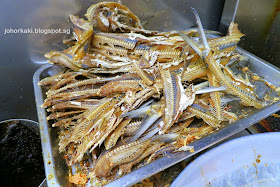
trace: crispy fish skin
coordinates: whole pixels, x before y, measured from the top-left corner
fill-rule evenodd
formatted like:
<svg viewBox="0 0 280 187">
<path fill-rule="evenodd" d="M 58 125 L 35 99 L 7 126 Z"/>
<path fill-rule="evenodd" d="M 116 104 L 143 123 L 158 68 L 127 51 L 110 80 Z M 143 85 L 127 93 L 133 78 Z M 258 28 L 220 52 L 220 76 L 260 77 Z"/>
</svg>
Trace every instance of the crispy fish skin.
<svg viewBox="0 0 280 187">
<path fill-rule="evenodd" d="M 237 96 L 241 99 L 241 103 L 245 105 L 246 106 L 252 106 L 259 109 L 263 107 L 263 104 L 259 101 L 254 98 L 250 97 L 250 95 L 248 94 L 240 88 L 229 81 L 225 76 L 216 60 L 214 58 L 213 52 L 210 52 L 208 56 L 206 58 L 206 60 L 205 60 L 208 65 L 208 67 L 213 74 L 215 75 L 222 85 L 225 85 L 229 93 Z"/>
<path fill-rule="evenodd" d="M 179 118 L 182 113 L 188 106 L 192 104 L 195 98 L 195 96 L 193 91 L 191 88 L 191 93 L 188 95 L 186 95 L 185 91 L 182 85 L 180 77 L 168 69 L 164 69 L 166 70 L 161 70 L 161 74 L 163 82 L 163 89 L 165 100 L 165 105 L 164 114 L 163 118 L 164 124 L 161 128 L 160 133 L 165 133 L 174 123 L 178 121 Z"/>
<path fill-rule="evenodd" d="M 146 140 L 138 140 L 129 144 L 118 147 L 110 151 L 103 155 L 99 158 L 93 171 L 88 175 L 91 176 L 103 177 L 108 176 L 108 175 L 111 169 L 116 166 L 122 164 L 127 163 L 139 157 L 143 151 L 147 148 L 151 141 L 150 139 Z"/>
</svg>

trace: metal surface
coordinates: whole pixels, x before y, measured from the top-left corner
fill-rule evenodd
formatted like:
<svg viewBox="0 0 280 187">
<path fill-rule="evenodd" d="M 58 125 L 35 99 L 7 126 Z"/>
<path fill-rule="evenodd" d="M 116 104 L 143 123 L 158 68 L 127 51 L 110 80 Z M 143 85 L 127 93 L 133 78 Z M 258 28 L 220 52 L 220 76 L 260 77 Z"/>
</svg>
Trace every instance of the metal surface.
<svg viewBox="0 0 280 187">
<path fill-rule="evenodd" d="M 46 177 L 38 187 L 48 187 L 47 182 L 47 180 Z"/>
<path fill-rule="evenodd" d="M 211 150 L 200 156 L 188 165 L 175 180 L 170 187 L 193 186 L 229 186 L 233 187 L 246 186 L 252 186 L 257 187 L 270 186 L 272 187 L 280 185 L 280 149 L 275 149 L 275 145 L 279 144 L 280 140 L 280 133 L 265 133 L 241 137 L 227 142 L 214 148 Z"/>
<path fill-rule="evenodd" d="M 280 6 L 280 0 L 249 0 L 245 1 L 233 0 L 226 0 L 224 9 L 223 14 L 221 20 L 220 31 L 225 34 L 226 32 L 225 28 L 229 25 L 230 21 L 233 20 L 239 24 L 239 28 L 241 32 L 247 35 L 240 41 L 239 46 L 269 62 L 280 68 L 280 54 L 279 50 L 280 46 Z"/>
<path fill-rule="evenodd" d="M 235 20 L 234 19 L 236 15 L 237 7 L 238 9 L 239 0 L 225 0 L 223 11 L 221 18 L 220 24 L 219 27 L 219 31 L 225 35 L 226 35 L 228 28 L 231 22 Z"/>
<path fill-rule="evenodd" d="M 278 102 L 260 110 L 254 109 L 250 107 L 242 107 L 235 111 L 240 114 L 246 113 L 247 116 L 234 123 L 227 126 L 191 144 L 194 146 L 195 151 L 191 153 L 189 152 L 182 152 L 174 154 L 171 158 L 165 157 L 159 159 L 141 168 L 136 170 L 109 184 L 106 186 L 130 186 L 167 168 L 211 146 L 250 126 L 259 121 L 280 110 L 280 102 Z M 40 125 L 44 159 L 46 173 L 48 180 L 48 184 L 64 185 L 67 183 L 66 177 L 68 169 L 61 156 L 58 152 L 57 137 L 57 128 L 51 128 L 51 125 L 47 122 L 45 109 L 41 108 L 41 106 L 45 97 L 44 92 L 47 90 L 42 90 L 38 85 L 38 83 L 42 78 L 56 74 L 62 70 L 57 66 L 48 65 L 39 69 L 34 75 L 34 84 L 37 108 Z M 267 81 L 277 86 L 280 86 L 279 77 L 280 79 L 280 72 L 278 68 L 239 48 L 236 48 L 238 52 L 249 58 L 249 61 L 243 61 L 239 63 L 249 67 L 251 71 L 263 77 L 267 77 Z M 260 85 L 259 91 L 267 91 L 268 87 L 264 85 Z"/>
<path fill-rule="evenodd" d="M 0 67 L 0 83 L 1 87 L 0 96 L 0 120 L 15 118 L 25 118 L 37 120 L 32 83 L 32 76 L 39 67 L 46 63 L 46 59 L 44 58 L 44 54 L 53 50 L 62 50 L 66 47 L 62 43 L 63 37 L 70 37 L 66 34 L 45 34 L 41 33 L 27 34 L 20 33 L 14 34 L 4 34 L 6 29 L 12 28 L 13 29 L 38 29 L 67 29 L 72 27 L 72 23 L 68 22 L 70 14 L 78 15 L 82 17 L 85 13 L 87 8 L 92 4 L 101 1 L 91 0 L 39 0 L 27 0 L 23 1 L 17 0 L 4 0 L 0 2 L 0 53 L 1 58 Z M 214 30 L 218 29 L 221 14 L 224 0 L 122 0 L 123 4 L 128 6 L 143 22 L 145 28 L 151 29 L 166 30 L 170 29 L 170 24 L 175 25 L 183 29 L 195 25 L 195 19 L 189 10 L 191 6 L 197 9 L 200 15 L 205 28 Z"/>
<path fill-rule="evenodd" d="M 40 127 L 40 131 L 42 147 L 44 164 L 45 168 L 45 172 L 48 186 L 62 186 L 60 185 L 66 186 L 67 182 L 66 179 L 68 168 L 66 164 L 63 160 L 61 155 L 59 155 L 58 150 L 58 141 L 55 128 L 51 128 L 46 119 L 46 112 L 41 106 L 43 102 L 44 93 L 42 89 L 39 88 L 38 83 L 43 77 L 57 74 L 60 70 L 58 66 L 46 65 L 36 71 L 33 77 L 34 90 L 35 92 L 37 110 Z"/>
</svg>

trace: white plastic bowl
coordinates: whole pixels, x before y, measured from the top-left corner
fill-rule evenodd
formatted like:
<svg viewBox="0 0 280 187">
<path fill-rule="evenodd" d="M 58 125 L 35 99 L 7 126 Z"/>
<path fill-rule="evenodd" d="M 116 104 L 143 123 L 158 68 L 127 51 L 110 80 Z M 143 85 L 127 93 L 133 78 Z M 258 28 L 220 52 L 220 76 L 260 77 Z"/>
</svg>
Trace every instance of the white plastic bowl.
<svg viewBox="0 0 280 187">
<path fill-rule="evenodd" d="M 272 133 L 265 133 L 246 136 L 231 140 L 216 147 L 207 152 L 196 159 L 187 166 L 174 181 L 170 187 L 194 186 L 192 187 L 208 186 L 218 186 L 225 187 L 223 186 L 239 187 L 243 186 L 250 187 L 260 186 L 271 187 L 280 186 L 280 132 L 276 132 Z"/>
</svg>

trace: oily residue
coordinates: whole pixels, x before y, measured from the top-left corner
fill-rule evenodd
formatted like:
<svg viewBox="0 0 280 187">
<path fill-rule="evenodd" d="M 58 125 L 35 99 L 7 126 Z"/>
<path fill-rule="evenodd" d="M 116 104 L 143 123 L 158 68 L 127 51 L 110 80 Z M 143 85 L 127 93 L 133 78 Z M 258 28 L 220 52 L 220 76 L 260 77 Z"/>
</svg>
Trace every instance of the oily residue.
<svg viewBox="0 0 280 187">
<path fill-rule="evenodd" d="M 256 163 L 255 162 L 251 164 L 255 167 L 256 171 L 256 176 L 258 173 L 258 169 Z"/>
<path fill-rule="evenodd" d="M 261 159 L 261 155 L 256 153 L 256 151 L 254 148 L 253 150 L 255 158 L 255 162 L 254 162 L 251 164 L 255 167 L 256 173 L 256 177 L 254 178 L 258 178 L 258 171 L 257 164 L 259 164 L 261 162 L 260 157 Z"/>
<path fill-rule="evenodd" d="M 256 162 L 257 164 L 261 162 L 260 157 L 261 159 L 261 155 L 258 155 L 256 159 Z"/>
</svg>

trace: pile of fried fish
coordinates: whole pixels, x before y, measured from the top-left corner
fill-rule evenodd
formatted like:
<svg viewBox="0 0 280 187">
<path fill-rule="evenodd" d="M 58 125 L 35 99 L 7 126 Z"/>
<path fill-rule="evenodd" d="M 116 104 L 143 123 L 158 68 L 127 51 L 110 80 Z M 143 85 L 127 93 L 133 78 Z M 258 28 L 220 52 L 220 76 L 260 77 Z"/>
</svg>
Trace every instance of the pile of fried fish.
<svg viewBox="0 0 280 187">
<path fill-rule="evenodd" d="M 204 30 L 197 13 L 193 8 L 197 20 L 198 28 L 189 29 L 185 31 L 176 31 L 164 32 L 145 30 L 142 26 L 138 17 L 131 12 L 126 6 L 113 2 L 102 2 L 89 7 L 84 19 L 70 14 L 70 19 L 73 24 L 73 36 L 69 39 L 62 41 L 70 47 L 62 51 L 52 51 L 45 55 L 50 63 L 65 67 L 61 73 L 43 79 L 39 82 L 40 86 L 47 88 L 46 97 L 43 106 L 48 113 L 47 118 L 54 128 L 59 128 L 59 151 L 63 153 L 68 166 L 76 166 L 77 172 L 69 171 L 69 181 L 75 184 L 86 184 L 92 177 L 104 183 L 130 172 L 133 167 L 137 168 L 149 163 L 166 152 L 184 151 L 193 150 L 188 144 L 220 128 L 224 125 L 238 120 L 238 116 L 232 112 L 230 102 L 237 99 L 241 105 L 259 109 L 265 106 L 265 102 L 258 98 L 245 68 L 243 76 L 237 75 L 229 68 L 228 64 L 239 61 L 243 57 L 234 51 L 243 34 L 239 31 L 237 23 L 230 23 L 227 36 L 208 38 L 216 32 Z"/>
</svg>

